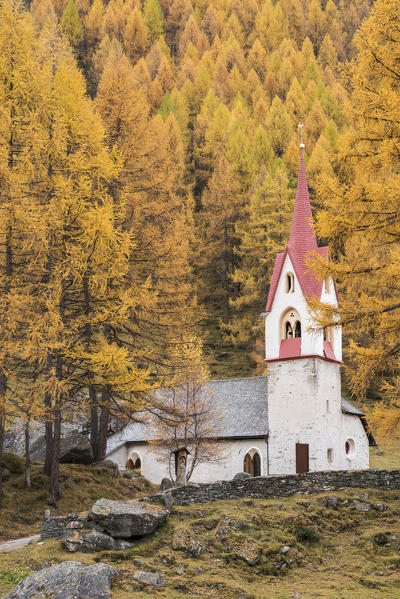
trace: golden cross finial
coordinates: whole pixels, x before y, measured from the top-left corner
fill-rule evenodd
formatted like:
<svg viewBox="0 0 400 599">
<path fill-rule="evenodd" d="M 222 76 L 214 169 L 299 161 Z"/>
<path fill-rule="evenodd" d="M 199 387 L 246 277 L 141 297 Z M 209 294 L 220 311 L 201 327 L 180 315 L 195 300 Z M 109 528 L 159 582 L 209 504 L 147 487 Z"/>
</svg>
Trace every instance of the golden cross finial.
<svg viewBox="0 0 400 599">
<path fill-rule="evenodd" d="M 300 148 L 302 149 L 306 148 L 305 147 L 303 140 L 303 132 L 304 124 L 302 123 L 301 122 L 298 126 L 298 127 L 300 130 L 301 139 Z"/>
</svg>

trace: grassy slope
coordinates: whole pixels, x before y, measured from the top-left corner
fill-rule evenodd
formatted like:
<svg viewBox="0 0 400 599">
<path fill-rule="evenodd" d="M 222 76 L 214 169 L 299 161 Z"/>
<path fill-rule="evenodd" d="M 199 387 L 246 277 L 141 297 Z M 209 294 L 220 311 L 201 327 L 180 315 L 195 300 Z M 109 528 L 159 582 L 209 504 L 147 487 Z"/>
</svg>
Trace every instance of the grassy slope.
<svg viewBox="0 0 400 599">
<path fill-rule="evenodd" d="M 351 490 L 334 494 L 343 498 L 361 497 L 374 504 L 385 503 L 390 508 L 382 513 L 373 510 L 365 514 L 342 506 L 338 511 L 328 510 L 319 503 L 317 496 L 298 496 L 284 500 L 255 500 L 251 506 L 243 500 L 176 508 L 164 527 L 150 538 L 140 541 L 129 552 L 105 552 L 93 555 L 73 554 L 64 551 L 59 540 L 51 540 L 39 545 L 35 544 L 18 551 L 0 555 L 0 595 L 9 591 L 25 576 L 47 565 L 73 559 L 86 563 L 105 560 L 123 572 L 124 578 L 113 591 L 114 599 L 150 598 L 155 597 L 177 599 L 188 597 L 230 599 L 288 599 L 294 590 L 305 598 L 353 599 L 400 598 L 400 553 L 398 547 L 378 547 L 370 541 L 376 532 L 391 532 L 400 540 L 400 492 Z M 150 487 L 142 478 L 132 482 L 86 466 L 61 466 L 64 496 L 60 503 L 60 514 L 87 509 L 100 496 L 112 498 L 132 498 L 149 492 Z M 0 510 L 0 537 L 6 539 L 37 533 L 44 509 L 48 508 L 47 480 L 40 472 L 40 466 L 35 464 L 33 477 L 34 487 L 29 491 L 23 490 L 23 474 L 13 473 L 6 482 L 6 497 Z M 262 550 L 261 563 L 252 567 L 233 557 L 214 533 L 224 516 L 244 522 L 245 528 L 230 538 L 240 542 L 245 536 L 257 543 Z M 159 590 L 142 588 L 130 579 L 137 568 L 131 563 L 134 556 L 144 559 L 151 567 L 166 574 L 167 588 Z M 181 552 L 170 549 L 173 530 L 182 526 L 186 527 L 206 547 L 200 557 L 192 558 Z M 397 439 L 392 448 L 380 456 L 372 448 L 371 467 L 399 467 L 400 443 Z M 285 543 L 294 547 L 288 555 L 295 560 L 288 569 L 277 571 L 275 565 L 280 559 L 279 550 Z M 320 535 L 320 541 L 315 543 L 299 542 L 295 530 L 300 526 L 312 528 Z M 311 502 L 309 509 L 299 505 L 299 501 Z M 178 565 L 184 565 L 184 573 L 177 574 Z"/>
<path fill-rule="evenodd" d="M 362 491 L 351 490 L 335 493 L 342 498 L 360 497 L 374 504 L 383 502 L 390 507 L 383 513 L 373 510 L 363 514 L 348 506 L 331 511 L 320 504 L 315 496 L 298 496 L 278 502 L 274 500 L 256 500 L 250 505 L 243 500 L 175 508 L 167 523 L 150 538 L 137 542 L 134 548 L 126 552 L 104 552 L 96 555 L 70 554 L 63 550 L 60 540 L 52 540 L 7 554 L 0 554 L 0 592 L 6 593 L 24 576 L 45 566 L 65 560 L 75 559 L 84 563 L 104 561 L 113 565 L 123 573 L 123 579 L 113 590 L 113 599 L 122 599 L 162 597 L 177 599 L 202 597 L 224 599 L 288 599 L 294 590 L 304 598 L 373 599 L 380 597 L 400 598 L 400 555 L 396 547 L 378 547 L 372 543 L 372 535 L 388 530 L 400 539 L 400 492 Z M 244 530 L 231 534 L 230 541 L 240 542 L 244 538 L 254 540 L 262 549 L 262 557 L 259 565 L 251 566 L 234 558 L 220 539 L 215 537 L 215 532 L 225 516 L 244 523 Z M 165 589 L 145 589 L 131 579 L 133 572 L 138 569 L 132 562 L 133 557 L 140 557 L 155 569 L 166 573 L 167 585 Z M 170 549 L 173 530 L 183 525 L 206 548 L 198 558 L 188 557 L 185 553 Z M 296 530 L 300 527 L 309 527 L 320 535 L 320 541 L 312 543 L 297 541 Z M 278 549 L 288 543 L 292 548 L 287 556 L 294 560 L 290 567 L 278 572 L 274 565 L 282 559 Z M 297 503 L 301 500 L 311 502 L 307 509 Z M 184 571 L 178 575 L 178 565 L 184 566 Z"/>
<path fill-rule="evenodd" d="M 41 521 L 45 510 L 50 508 L 53 515 L 59 512 L 49 505 L 50 499 L 48 478 L 42 474 L 42 464 L 32 464 L 32 489 L 25 489 L 24 482 L 23 458 L 5 453 L 4 466 L 11 471 L 4 483 L 4 497 L 0 505 L 0 540 L 8 540 L 39 533 Z M 146 480 L 140 477 L 133 480 L 113 476 L 112 473 L 81 465 L 60 465 L 60 474 L 63 496 L 59 503 L 60 509 L 60 515 L 87 510 L 99 497 L 122 498 L 128 499 L 150 494 L 152 487 Z"/>
</svg>

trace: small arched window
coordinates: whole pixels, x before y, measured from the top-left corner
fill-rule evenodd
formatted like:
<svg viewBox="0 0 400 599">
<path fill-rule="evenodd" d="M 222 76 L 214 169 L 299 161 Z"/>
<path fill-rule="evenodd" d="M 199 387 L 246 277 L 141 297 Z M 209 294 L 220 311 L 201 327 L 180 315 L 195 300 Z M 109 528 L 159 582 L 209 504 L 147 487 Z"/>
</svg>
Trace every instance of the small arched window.
<svg viewBox="0 0 400 599">
<path fill-rule="evenodd" d="M 294 291 L 294 277 L 293 273 L 287 273 L 286 278 L 286 293 L 293 293 Z"/>
<path fill-rule="evenodd" d="M 301 336 L 301 325 L 300 321 L 297 321 L 295 325 L 295 338 L 300 338 Z"/>
<path fill-rule="evenodd" d="M 345 450 L 346 456 L 348 459 L 352 459 L 354 457 L 355 453 L 355 443 L 353 439 L 349 438 L 348 438 L 345 443 Z"/>
</svg>

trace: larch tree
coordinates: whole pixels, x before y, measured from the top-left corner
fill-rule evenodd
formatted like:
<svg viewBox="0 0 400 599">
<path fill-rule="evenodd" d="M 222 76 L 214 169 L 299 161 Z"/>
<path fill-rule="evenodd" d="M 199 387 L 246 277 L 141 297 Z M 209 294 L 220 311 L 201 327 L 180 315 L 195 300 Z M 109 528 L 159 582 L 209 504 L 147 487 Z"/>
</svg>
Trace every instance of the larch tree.
<svg viewBox="0 0 400 599">
<path fill-rule="evenodd" d="M 336 178 L 321 178 L 319 188 L 326 205 L 318 216 L 318 228 L 320 235 L 331 239 L 333 261 L 327 265 L 319 264 L 318 271 L 321 277 L 329 273 L 337 278 L 342 288 L 340 305 L 338 309 L 315 303 L 313 307 L 321 326 L 325 327 L 339 322 L 349 330 L 351 340 L 348 352 L 351 362 L 348 372 L 351 389 L 358 394 L 364 394 L 372 380 L 382 379 L 381 390 L 385 395 L 372 412 L 371 422 L 383 436 L 391 434 L 400 424 L 399 386 L 400 382 L 400 346 L 398 333 L 400 325 L 400 219 L 398 193 L 400 182 L 399 159 L 400 133 L 399 127 L 400 101 L 400 78 L 398 67 L 400 56 L 400 6 L 395 0 L 377 0 L 370 18 L 364 22 L 356 39 L 358 55 L 350 70 L 351 97 L 348 108 L 353 120 L 353 129 L 343 138 Z"/>
<path fill-rule="evenodd" d="M 150 41 L 153 42 L 157 40 L 164 33 L 165 27 L 165 20 L 163 12 L 159 2 L 159 0 L 145 0 L 143 9 L 144 17 L 144 21 L 150 33 Z"/>
<path fill-rule="evenodd" d="M 0 274 L 0 312 L 1 316 L 0 343 L 0 499 L 2 495 L 2 463 L 3 441 L 6 422 L 12 409 L 12 388 L 17 377 L 17 338 L 20 334 L 19 326 L 25 322 L 24 311 L 28 311 L 27 303 L 29 299 L 24 281 L 28 247 L 24 221 L 30 225 L 32 212 L 24 209 L 30 204 L 30 194 L 35 161 L 38 157 L 38 148 L 42 147 L 38 111 L 40 100 L 40 75 L 36 72 L 35 55 L 36 45 L 31 21 L 17 2 L 7 1 L 0 6 L 0 82 L 0 132 L 0 243 L 1 251 Z"/>
<path fill-rule="evenodd" d="M 257 363 L 262 373 L 264 369 L 262 339 L 262 323 L 259 315 L 262 310 L 262 301 L 266 301 L 269 280 L 271 280 L 273 264 L 277 253 L 283 250 L 289 233 L 290 217 L 292 213 L 293 193 L 289 186 L 289 181 L 285 166 L 281 160 L 277 160 L 269 173 L 263 165 L 255 182 L 250 191 L 250 198 L 244 210 L 244 217 L 236 224 L 236 233 L 241 242 L 237 251 L 239 260 L 232 277 L 239 290 L 236 298 L 231 300 L 232 317 L 230 325 L 226 327 L 226 331 L 231 337 L 233 343 L 245 345 L 251 343 L 252 357 Z"/>
<path fill-rule="evenodd" d="M 127 277 L 131 279 L 132 285 L 145 284 L 155 303 L 147 313 L 133 314 L 131 320 L 117 331 L 118 338 L 125 339 L 140 355 L 140 363 L 148 365 L 157 376 L 162 377 L 168 370 L 168 351 L 181 327 L 187 326 L 192 314 L 190 305 L 192 292 L 191 274 L 189 264 L 191 234 L 191 202 L 179 178 L 183 168 L 183 148 L 178 127 L 173 115 L 169 115 L 164 123 L 160 116 L 150 118 L 148 105 L 143 92 L 135 86 L 135 73 L 124 54 L 114 52 L 109 59 L 100 82 L 96 106 L 103 120 L 109 145 L 118 149 L 122 163 L 117 183 L 112 190 L 113 200 L 116 205 L 124 204 L 123 229 L 135 233 L 135 251 L 128 256 L 129 266 Z"/>
</svg>

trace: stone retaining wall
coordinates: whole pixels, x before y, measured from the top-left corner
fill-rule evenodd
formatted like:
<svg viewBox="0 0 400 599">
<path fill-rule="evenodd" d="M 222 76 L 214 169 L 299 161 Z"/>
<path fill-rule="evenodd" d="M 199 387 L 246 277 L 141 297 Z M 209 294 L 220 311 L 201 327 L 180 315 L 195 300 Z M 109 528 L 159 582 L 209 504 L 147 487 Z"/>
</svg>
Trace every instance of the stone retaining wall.
<svg viewBox="0 0 400 599">
<path fill-rule="evenodd" d="M 363 470 L 361 471 L 328 471 L 291 475 L 284 475 L 268 477 L 257 477 L 218 482 L 207 484 L 190 484 L 185 487 L 172 488 L 143 499 L 143 501 L 154 502 L 161 501 L 165 503 L 173 502 L 179 505 L 187 505 L 195 503 L 208 502 L 219 500 L 235 500 L 243 497 L 258 498 L 273 498 L 286 497 L 297 494 L 319 493 L 347 488 L 361 488 L 400 489 L 400 470 Z"/>
<path fill-rule="evenodd" d="M 90 525 L 88 518 L 77 513 L 72 513 L 66 516 L 60 516 L 52 517 L 49 515 L 43 519 L 41 527 L 41 539 L 50 538 L 56 538 L 66 536 L 71 534 L 71 529 L 67 526 L 72 522 L 78 521 L 87 527 L 91 526 Z"/>
</svg>

